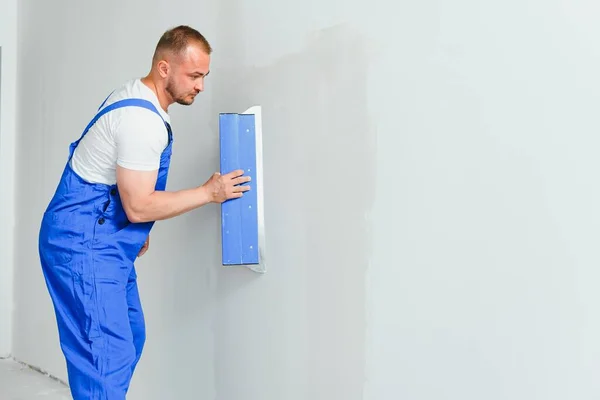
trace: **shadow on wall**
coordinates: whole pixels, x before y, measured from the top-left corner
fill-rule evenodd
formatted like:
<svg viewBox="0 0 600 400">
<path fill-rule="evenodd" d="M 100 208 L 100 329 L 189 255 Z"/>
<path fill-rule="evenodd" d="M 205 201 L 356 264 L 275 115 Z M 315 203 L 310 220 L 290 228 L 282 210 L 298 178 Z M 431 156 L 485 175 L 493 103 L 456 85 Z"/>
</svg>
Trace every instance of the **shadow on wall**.
<svg viewBox="0 0 600 400">
<path fill-rule="evenodd" d="M 376 132 L 367 112 L 368 47 L 361 35 L 346 25 L 315 32 L 301 52 L 286 56 L 265 67 L 249 68 L 236 64 L 230 53 L 242 54 L 235 48 L 243 39 L 220 42 L 218 53 L 225 54 L 228 65 L 215 71 L 213 109 L 222 112 L 241 112 L 251 105 L 261 105 L 263 109 L 263 140 L 268 273 L 262 277 L 244 270 L 223 269 L 219 274 L 217 290 L 219 294 L 215 339 L 217 387 L 219 398 L 271 399 L 277 397 L 289 399 L 361 399 L 365 377 L 366 275 L 371 249 L 369 215 L 374 199 Z M 214 117 L 212 128 L 218 133 L 218 116 Z M 271 370 L 279 377 L 269 376 Z"/>
</svg>

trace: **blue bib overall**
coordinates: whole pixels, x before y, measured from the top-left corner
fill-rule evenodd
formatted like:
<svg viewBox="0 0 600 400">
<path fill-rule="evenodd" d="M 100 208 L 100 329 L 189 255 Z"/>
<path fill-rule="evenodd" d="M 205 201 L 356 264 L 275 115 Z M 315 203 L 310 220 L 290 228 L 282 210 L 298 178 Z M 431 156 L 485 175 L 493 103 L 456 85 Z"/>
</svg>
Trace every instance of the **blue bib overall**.
<svg viewBox="0 0 600 400">
<path fill-rule="evenodd" d="M 43 272 L 56 315 L 61 348 L 66 360 L 70 389 L 75 400 L 124 400 L 133 372 L 140 358 L 145 339 L 145 323 L 138 293 L 134 263 L 149 234 L 154 222 L 130 223 L 121 202 L 117 185 L 88 183 L 75 173 L 69 164 L 75 149 L 93 124 L 104 114 L 120 107 L 142 107 L 161 115 L 151 102 L 141 99 L 125 99 L 103 107 L 106 101 L 101 105 L 98 112 L 82 133 L 81 137 L 70 145 L 68 159 L 55 193 L 43 215 L 39 235 L 39 253 Z M 170 162 L 173 139 L 170 125 L 165 121 L 168 144 L 162 153 L 156 186 L 157 191 L 165 190 Z"/>
</svg>

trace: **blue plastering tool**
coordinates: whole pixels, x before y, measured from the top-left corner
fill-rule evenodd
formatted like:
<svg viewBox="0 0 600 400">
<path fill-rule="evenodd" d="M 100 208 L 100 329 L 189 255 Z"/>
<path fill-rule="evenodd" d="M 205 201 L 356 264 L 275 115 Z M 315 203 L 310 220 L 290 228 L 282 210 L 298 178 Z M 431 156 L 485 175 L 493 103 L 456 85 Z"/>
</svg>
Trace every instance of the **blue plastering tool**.
<svg viewBox="0 0 600 400">
<path fill-rule="evenodd" d="M 250 185 L 251 189 L 240 198 L 232 199 L 221 204 L 221 212 L 222 264 L 226 266 L 246 266 L 254 271 L 262 273 L 267 272 L 264 260 L 264 226 L 262 176 L 262 135 L 261 108 L 257 106 L 249 109 L 243 113 L 221 113 L 219 121 L 220 145 L 220 170 L 222 175 L 237 169 L 245 170 L 243 174 L 251 177 Z"/>
</svg>

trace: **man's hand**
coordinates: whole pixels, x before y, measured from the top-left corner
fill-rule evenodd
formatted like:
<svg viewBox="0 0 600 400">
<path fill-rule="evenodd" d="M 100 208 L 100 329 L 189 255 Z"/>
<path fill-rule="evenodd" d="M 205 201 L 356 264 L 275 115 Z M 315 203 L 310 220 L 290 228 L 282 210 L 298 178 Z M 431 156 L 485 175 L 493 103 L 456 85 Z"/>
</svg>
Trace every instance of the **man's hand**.
<svg viewBox="0 0 600 400">
<path fill-rule="evenodd" d="M 222 203 L 230 199 L 242 197 L 243 193 L 249 190 L 250 186 L 237 186 L 250 181 L 250 177 L 246 176 L 242 176 L 244 172 L 243 170 L 236 170 L 223 175 L 217 172 L 213 174 L 211 178 L 203 185 L 208 191 L 212 202 L 218 203 Z"/>
<path fill-rule="evenodd" d="M 149 245 L 149 236 L 148 236 L 143 246 L 139 252 L 138 255 L 138 257 L 140 257 L 144 255 L 148 249 Z"/>
</svg>

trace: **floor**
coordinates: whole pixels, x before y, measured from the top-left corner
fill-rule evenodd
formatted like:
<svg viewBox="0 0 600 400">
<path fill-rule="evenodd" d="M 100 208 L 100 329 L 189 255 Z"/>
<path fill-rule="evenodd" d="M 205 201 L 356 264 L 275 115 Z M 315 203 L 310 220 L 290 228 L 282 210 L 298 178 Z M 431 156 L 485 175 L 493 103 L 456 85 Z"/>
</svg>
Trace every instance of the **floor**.
<svg viewBox="0 0 600 400">
<path fill-rule="evenodd" d="M 72 400 L 68 389 L 61 383 L 36 371 L 14 361 L 6 359 L 0 359 L 0 400 Z"/>
</svg>

